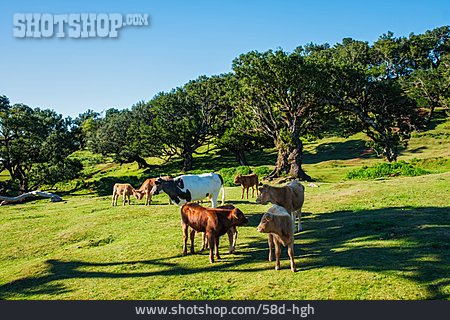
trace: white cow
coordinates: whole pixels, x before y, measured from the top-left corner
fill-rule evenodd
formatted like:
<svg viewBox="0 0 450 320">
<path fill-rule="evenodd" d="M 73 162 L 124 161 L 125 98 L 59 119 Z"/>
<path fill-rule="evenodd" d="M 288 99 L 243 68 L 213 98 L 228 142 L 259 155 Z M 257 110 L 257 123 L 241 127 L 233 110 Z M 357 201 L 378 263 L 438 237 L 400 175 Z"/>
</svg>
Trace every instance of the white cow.
<svg viewBox="0 0 450 320">
<path fill-rule="evenodd" d="M 194 175 L 184 175 L 177 177 L 172 180 L 164 180 L 159 178 L 155 181 L 156 189 L 155 194 L 161 193 L 161 190 L 168 194 L 172 202 L 178 206 L 182 206 L 187 202 L 198 201 L 206 198 L 210 199 L 213 208 L 217 207 L 217 199 L 221 189 L 222 191 L 222 205 L 224 204 L 225 194 L 223 182 L 223 179 L 220 174 L 214 173 L 204 173 L 206 174 Z"/>
</svg>

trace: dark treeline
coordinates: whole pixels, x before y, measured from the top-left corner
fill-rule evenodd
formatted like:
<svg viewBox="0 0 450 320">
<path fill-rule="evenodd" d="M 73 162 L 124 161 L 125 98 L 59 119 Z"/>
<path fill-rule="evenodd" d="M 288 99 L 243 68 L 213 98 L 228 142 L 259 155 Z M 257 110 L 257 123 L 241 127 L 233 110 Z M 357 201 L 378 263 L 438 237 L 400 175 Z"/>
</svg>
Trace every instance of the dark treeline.
<svg viewBox="0 0 450 320">
<path fill-rule="evenodd" d="M 384 34 L 373 44 L 348 38 L 333 46 L 310 44 L 288 53 L 280 49 L 263 52 L 252 51 L 233 59 L 231 73 L 208 77 L 202 76 L 168 92 L 159 93 L 148 102 L 140 102 L 125 110 L 110 109 L 101 115 L 89 109 L 74 120 L 65 119 L 51 111 L 34 109 L 21 105 L 11 106 L 5 96 L 0 101 L 0 171 L 7 169 L 13 180 L 19 181 L 21 191 L 26 191 L 39 175 L 45 176 L 46 184 L 74 175 L 80 165 L 67 160 L 67 155 L 77 149 L 87 148 L 96 153 L 111 156 L 119 163 L 137 162 L 140 168 L 148 167 L 145 157 L 154 156 L 170 159 L 176 156 L 183 158 L 181 171 L 189 171 L 195 166 L 194 155 L 200 147 L 209 144 L 227 150 L 235 155 L 237 163 L 246 165 L 246 153 L 250 150 L 274 146 L 278 151 L 276 165 L 269 177 L 276 177 L 285 174 L 304 180 L 312 180 L 302 169 L 303 155 L 302 138 L 314 139 L 330 134 L 346 136 L 363 131 L 369 138 L 369 145 L 379 156 L 383 156 L 389 161 L 396 161 L 401 144 L 406 146 L 412 131 L 423 129 L 430 121 L 437 106 L 448 109 L 450 78 L 450 26 L 445 26 L 417 35 L 396 38 L 391 32 Z"/>
</svg>

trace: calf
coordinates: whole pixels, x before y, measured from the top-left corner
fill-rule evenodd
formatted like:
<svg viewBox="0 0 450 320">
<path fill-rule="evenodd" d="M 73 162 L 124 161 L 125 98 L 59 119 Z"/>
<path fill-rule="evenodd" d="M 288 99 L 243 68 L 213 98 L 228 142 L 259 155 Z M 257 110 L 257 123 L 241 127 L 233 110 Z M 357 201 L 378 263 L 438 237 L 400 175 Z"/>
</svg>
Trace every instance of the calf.
<svg viewBox="0 0 450 320">
<path fill-rule="evenodd" d="M 187 246 L 188 230 L 191 226 L 190 238 L 191 242 L 190 253 L 194 254 L 194 238 L 196 232 L 205 232 L 208 239 L 210 252 L 209 257 L 211 263 L 214 263 L 214 252 L 217 259 L 220 259 L 219 252 L 219 238 L 230 230 L 232 227 L 239 226 L 246 224 L 248 221 L 242 212 L 238 208 L 230 209 L 206 208 L 194 203 L 185 203 L 181 209 L 181 222 L 183 233 L 183 255 L 187 255 Z"/>
<path fill-rule="evenodd" d="M 295 180 L 282 187 L 273 187 L 268 185 L 264 185 L 259 189 L 260 193 L 255 202 L 261 204 L 266 204 L 269 202 L 283 207 L 292 215 L 292 219 L 294 223 L 294 229 L 295 227 L 295 221 L 297 215 L 299 222 L 298 227 L 298 231 L 302 231 L 301 220 L 301 211 L 304 201 L 304 187 L 301 183 Z"/>
<path fill-rule="evenodd" d="M 295 272 L 296 271 L 294 259 L 294 239 L 293 235 L 294 229 L 294 223 L 288 211 L 284 208 L 274 204 L 263 216 L 257 228 L 257 232 L 268 233 L 269 253 L 268 261 L 272 261 L 272 249 L 275 244 L 275 254 L 276 264 L 275 269 L 279 271 L 280 267 L 279 257 L 280 255 L 280 242 L 283 246 L 288 247 L 288 254 L 290 259 L 291 271 Z"/>
<path fill-rule="evenodd" d="M 112 202 L 112 206 L 117 206 L 117 200 L 121 194 L 122 196 L 123 194 L 123 206 L 125 205 L 126 201 L 127 198 L 130 205 L 130 196 L 133 195 L 137 198 L 135 199 L 141 199 L 142 195 L 135 190 L 130 184 L 122 184 L 116 183 L 113 188 Z"/>
<path fill-rule="evenodd" d="M 146 197 L 145 205 L 147 205 L 151 204 L 153 194 L 156 189 L 156 185 L 155 184 L 156 178 L 149 178 L 151 179 L 146 179 L 138 190 L 135 191 L 139 194 L 139 200 L 143 197 L 144 193 Z"/>
<path fill-rule="evenodd" d="M 252 189 L 252 197 L 254 197 L 255 188 L 258 196 L 258 176 L 255 174 L 245 175 L 239 174 L 235 177 L 234 182 L 235 184 L 239 184 L 242 185 L 242 194 L 241 199 L 245 198 L 244 197 L 244 191 L 247 190 L 247 200 L 250 186 Z"/>
</svg>

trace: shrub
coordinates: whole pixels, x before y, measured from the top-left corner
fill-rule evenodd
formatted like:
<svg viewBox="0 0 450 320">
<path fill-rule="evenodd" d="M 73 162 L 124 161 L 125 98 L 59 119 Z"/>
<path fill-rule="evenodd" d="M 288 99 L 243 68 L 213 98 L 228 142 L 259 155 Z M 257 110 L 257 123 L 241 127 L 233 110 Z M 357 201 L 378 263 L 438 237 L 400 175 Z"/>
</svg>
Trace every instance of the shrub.
<svg viewBox="0 0 450 320">
<path fill-rule="evenodd" d="M 403 161 L 392 163 L 382 163 L 374 165 L 370 167 L 364 166 L 361 168 L 353 170 L 347 173 L 346 178 L 349 179 L 373 179 L 385 177 L 400 176 L 416 176 L 423 175 L 431 173 L 430 172 L 421 168 L 417 167 L 410 163 Z"/>
</svg>

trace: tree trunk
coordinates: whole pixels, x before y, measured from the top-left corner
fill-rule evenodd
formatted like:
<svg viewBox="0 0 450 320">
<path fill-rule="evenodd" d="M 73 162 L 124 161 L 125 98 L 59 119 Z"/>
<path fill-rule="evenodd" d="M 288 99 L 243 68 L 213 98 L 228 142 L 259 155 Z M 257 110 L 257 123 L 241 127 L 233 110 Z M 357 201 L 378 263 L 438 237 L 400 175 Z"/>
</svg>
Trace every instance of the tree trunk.
<svg viewBox="0 0 450 320">
<path fill-rule="evenodd" d="M 184 172 L 188 171 L 192 169 L 193 161 L 193 151 L 189 149 L 185 150 L 184 150 L 182 155 L 183 157 L 183 164 L 182 171 Z"/>
<path fill-rule="evenodd" d="M 432 119 L 435 108 L 435 106 L 431 106 L 426 120 L 425 121 L 425 126 L 428 126 L 431 121 L 431 119 Z"/>
<path fill-rule="evenodd" d="M 245 156 L 244 151 L 240 150 L 234 152 L 236 159 L 240 166 L 246 166 L 247 164 L 247 162 Z"/>
<path fill-rule="evenodd" d="M 50 198 L 51 203 L 52 202 L 58 202 L 63 201 L 61 197 L 55 194 L 45 192 L 37 191 L 31 191 L 33 192 L 25 193 L 16 197 L 12 197 L 0 196 L 0 200 L 2 200 L 1 204 L 0 205 L 4 205 L 12 203 L 21 202 L 28 197 L 33 196 L 40 196 Z"/>
<path fill-rule="evenodd" d="M 134 160 L 137 162 L 139 170 L 140 169 L 149 168 L 150 166 L 146 161 L 145 159 L 139 156 L 135 156 Z"/>
<path fill-rule="evenodd" d="M 303 145 L 301 141 L 298 137 L 292 136 L 291 138 L 294 143 L 295 141 L 295 146 L 289 146 L 282 142 L 277 142 L 276 144 L 278 151 L 278 155 L 275 169 L 269 174 L 268 178 L 270 179 L 278 177 L 283 174 L 288 174 L 294 178 L 299 179 L 305 181 L 312 181 L 312 178 L 308 175 L 305 172 L 302 168 Z"/>
</svg>

